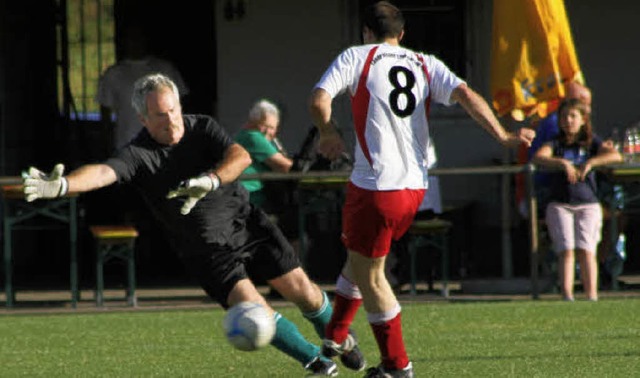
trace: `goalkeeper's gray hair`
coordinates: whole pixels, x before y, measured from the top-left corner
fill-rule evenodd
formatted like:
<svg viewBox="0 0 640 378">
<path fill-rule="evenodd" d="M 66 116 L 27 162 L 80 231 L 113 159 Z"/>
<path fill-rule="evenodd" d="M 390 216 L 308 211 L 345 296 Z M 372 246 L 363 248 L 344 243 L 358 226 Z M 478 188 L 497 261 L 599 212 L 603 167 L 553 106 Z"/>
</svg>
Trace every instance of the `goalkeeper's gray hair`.
<svg viewBox="0 0 640 378">
<path fill-rule="evenodd" d="M 144 76 L 135 82 L 131 103 L 137 113 L 145 117 L 149 114 L 146 105 L 146 97 L 149 93 L 166 87 L 172 90 L 179 102 L 179 91 L 175 83 L 168 77 L 159 73 L 155 73 Z"/>
</svg>

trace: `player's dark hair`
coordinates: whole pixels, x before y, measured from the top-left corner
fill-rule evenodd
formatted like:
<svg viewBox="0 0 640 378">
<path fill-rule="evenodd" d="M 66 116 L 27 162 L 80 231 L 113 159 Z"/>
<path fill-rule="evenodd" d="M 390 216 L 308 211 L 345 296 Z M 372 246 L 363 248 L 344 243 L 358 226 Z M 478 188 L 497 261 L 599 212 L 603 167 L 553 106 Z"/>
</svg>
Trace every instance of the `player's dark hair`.
<svg viewBox="0 0 640 378">
<path fill-rule="evenodd" d="M 401 11 L 398 8 L 387 1 L 379 1 L 367 7 L 364 13 L 364 26 L 371 30 L 378 39 L 399 37 L 404 28 L 405 21 Z"/>
</svg>

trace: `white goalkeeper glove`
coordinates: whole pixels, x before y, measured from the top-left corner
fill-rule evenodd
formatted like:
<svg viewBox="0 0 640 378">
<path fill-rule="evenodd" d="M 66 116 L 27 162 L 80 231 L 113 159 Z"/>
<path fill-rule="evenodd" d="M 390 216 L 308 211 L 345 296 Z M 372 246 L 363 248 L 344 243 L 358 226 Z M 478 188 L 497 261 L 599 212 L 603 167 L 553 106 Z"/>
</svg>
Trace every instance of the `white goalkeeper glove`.
<svg viewBox="0 0 640 378">
<path fill-rule="evenodd" d="M 64 164 L 57 164 L 48 175 L 34 167 L 30 167 L 27 172 L 22 172 L 25 198 L 27 202 L 31 202 L 39 198 L 54 198 L 64 196 L 68 190 L 68 181 L 62 176 L 64 171 Z"/>
<path fill-rule="evenodd" d="M 217 189 L 220 185 L 220 180 L 217 175 L 206 174 L 183 181 L 177 189 L 171 191 L 167 194 L 167 198 L 170 199 L 181 196 L 185 196 L 187 197 L 181 209 L 181 214 L 185 215 L 189 214 L 191 210 L 196 204 L 200 200 L 208 193 Z"/>
</svg>

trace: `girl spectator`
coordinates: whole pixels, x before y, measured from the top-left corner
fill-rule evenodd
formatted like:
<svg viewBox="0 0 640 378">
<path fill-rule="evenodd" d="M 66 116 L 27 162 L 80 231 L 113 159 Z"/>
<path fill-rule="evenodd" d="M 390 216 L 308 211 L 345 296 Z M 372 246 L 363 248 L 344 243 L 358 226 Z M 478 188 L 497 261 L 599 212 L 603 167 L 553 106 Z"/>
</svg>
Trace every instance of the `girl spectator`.
<svg viewBox="0 0 640 378">
<path fill-rule="evenodd" d="M 594 168 L 600 166 L 620 162 L 622 158 L 618 151 L 597 136 L 593 134 L 588 105 L 579 99 L 568 99 L 561 104 L 559 110 L 560 133 L 557 138 L 545 143 L 536 153 L 533 160 L 535 164 L 555 169 L 550 179 L 550 201 L 546 209 L 546 220 L 553 247 L 559 258 L 558 270 L 563 298 L 569 301 L 574 299 L 573 290 L 575 275 L 575 254 L 578 257 L 582 286 L 588 300 L 596 301 L 598 297 L 597 290 L 598 264 L 596 258 L 596 250 L 601 237 L 603 212 L 597 194 L 597 185 Z"/>
</svg>

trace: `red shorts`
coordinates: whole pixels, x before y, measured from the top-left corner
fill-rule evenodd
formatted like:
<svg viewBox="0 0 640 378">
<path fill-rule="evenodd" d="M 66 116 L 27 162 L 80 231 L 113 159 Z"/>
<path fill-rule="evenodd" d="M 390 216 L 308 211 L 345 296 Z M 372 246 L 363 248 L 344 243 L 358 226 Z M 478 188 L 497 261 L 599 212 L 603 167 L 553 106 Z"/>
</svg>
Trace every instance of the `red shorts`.
<svg viewBox="0 0 640 378">
<path fill-rule="evenodd" d="M 392 239 L 397 240 L 405 233 L 410 226 L 421 203 L 425 194 L 426 190 L 422 189 L 408 189 L 388 191 L 373 191 L 362 189 L 348 182 L 345 204 L 342 211 L 342 241 L 346 248 L 368 257 L 379 257 L 387 255 L 390 249 Z"/>
</svg>

